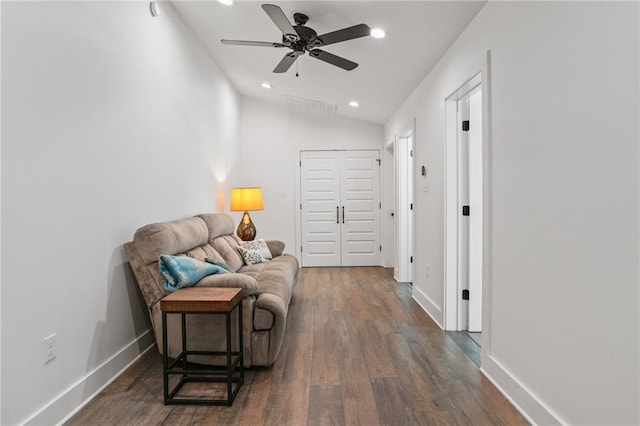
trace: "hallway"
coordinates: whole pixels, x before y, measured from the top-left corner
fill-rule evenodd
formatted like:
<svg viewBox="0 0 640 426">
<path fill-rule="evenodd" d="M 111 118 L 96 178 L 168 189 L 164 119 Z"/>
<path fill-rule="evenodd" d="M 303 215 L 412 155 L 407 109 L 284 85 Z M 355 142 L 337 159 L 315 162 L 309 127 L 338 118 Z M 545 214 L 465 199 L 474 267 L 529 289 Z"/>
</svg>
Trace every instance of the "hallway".
<svg viewBox="0 0 640 426">
<path fill-rule="evenodd" d="M 394 282 L 389 271 L 378 267 L 352 268 L 301 268 L 288 316 L 287 332 L 280 356 L 271 369 L 250 369 L 246 375 L 246 381 L 232 407 L 164 406 L 162 402 L 162 370 L 160 358 L 155 347 L 71 419 L 67 425 L 100 424 L 241 424 L 252 425 L 273 424 L 308 425 L 323 424 L 430 424 L 476 425 L 481 424 L 528 424 L 525 420 L 481 373 L 476 366 L 462 351 L 421 309 L 411 298 L 410 287 Z"/>
</svg>

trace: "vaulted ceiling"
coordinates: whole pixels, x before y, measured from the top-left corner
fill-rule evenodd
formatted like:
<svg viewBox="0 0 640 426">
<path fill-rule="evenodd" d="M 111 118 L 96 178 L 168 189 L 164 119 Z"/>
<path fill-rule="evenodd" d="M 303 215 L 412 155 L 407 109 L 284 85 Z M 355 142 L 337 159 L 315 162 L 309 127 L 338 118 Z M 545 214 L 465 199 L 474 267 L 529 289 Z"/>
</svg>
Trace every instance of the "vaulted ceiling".
<svg viewBox="0 0 640 426">
<path fill-rule="evenodd" d="M 293 25 L 293 13 L 302 12 L 310 18 L 306 25 L 321 34 L 362 23 L 383 29 L 386 33 L 385 39 L 365 37 L 326 46 L 322 49 L 360 64 L 354 71 L 346 71 L 304 54 L 286 73 L 278 74 L 272 72 L 289 48 L 233 46 L 223 45 L 219 40 L 226 39 L 282 42 L 282 33 L 261 7 L 262 2 L 237 0 L 233 6 L 226 6 L 214 0 L 204 1 L 172 1 L 173 6 L 204 45 L 214 59 L 243 95 L 271 101 L 285 103 L 293 97 L 317 101 L 309 104 L 337 106 L 336 114 L 380 124 L 385 122 L 409 95 L 437 62 L 484 5 L 485 1 L 274 1 L 270 3 L 279 6 Z M 357 109 L 348 105 L 354 99 L 361 105 Z M 273 87 L 267 90 L 260 85 L 266 81 Z"/>
</svg>

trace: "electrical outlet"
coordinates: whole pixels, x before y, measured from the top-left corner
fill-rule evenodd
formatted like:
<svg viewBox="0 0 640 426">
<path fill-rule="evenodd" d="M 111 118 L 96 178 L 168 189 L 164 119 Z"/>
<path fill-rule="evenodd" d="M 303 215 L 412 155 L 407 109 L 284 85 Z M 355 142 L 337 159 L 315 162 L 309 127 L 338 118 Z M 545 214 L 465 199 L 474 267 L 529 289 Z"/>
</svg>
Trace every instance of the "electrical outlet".
<svg viewBox="0 0 640 426">
<path fill-rule="evenodd" d="M 57 338 L 55 333 L 43 339 L 43 363 L 46 364 L 53 360 L 57 357 Z"/>
</svg>

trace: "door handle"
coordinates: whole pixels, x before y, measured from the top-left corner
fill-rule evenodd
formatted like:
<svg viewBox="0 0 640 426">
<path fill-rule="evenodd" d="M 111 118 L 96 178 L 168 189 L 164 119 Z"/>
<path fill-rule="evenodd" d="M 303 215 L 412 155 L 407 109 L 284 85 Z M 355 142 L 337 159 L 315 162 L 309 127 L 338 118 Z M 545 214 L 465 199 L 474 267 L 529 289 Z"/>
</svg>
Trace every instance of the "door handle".
<svg viewBox="0 0 640 426">
<path fill-rule="evenodd" d="M 340 223 L 340 219 L 339 206 L 336 206 L 337 219 L 336 223 L 338 224 Z"/>
<path fill-rule="evenodd" d="M 342 206 L 342 222 L 344 225 L 345 221 L 345 217 L 344 206 Z"/>
</svg>

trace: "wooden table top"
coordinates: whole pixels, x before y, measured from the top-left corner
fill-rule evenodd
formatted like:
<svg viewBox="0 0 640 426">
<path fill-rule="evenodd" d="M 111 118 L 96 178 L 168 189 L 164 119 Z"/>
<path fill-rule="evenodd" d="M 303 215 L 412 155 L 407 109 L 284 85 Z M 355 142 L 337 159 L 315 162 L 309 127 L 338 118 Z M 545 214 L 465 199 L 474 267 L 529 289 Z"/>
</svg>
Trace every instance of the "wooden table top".
<svg viewBox="0 0 640 426">
<path fill-rule="evenodd" d="M 162 312 L 226 312 L 230 311 L 239 303 L 243 296 L 243 289 L 237 288 L 195 287 L 179 289 L 160 300 Z"/>
</svg>

